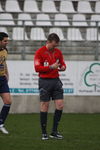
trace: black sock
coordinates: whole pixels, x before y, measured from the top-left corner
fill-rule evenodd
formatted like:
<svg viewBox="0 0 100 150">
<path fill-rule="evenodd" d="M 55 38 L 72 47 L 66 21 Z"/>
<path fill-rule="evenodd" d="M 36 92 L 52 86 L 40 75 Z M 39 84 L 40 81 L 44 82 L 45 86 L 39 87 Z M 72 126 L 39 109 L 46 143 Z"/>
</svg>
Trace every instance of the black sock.
<svg viewBox="0 0 100 150">
<path fill-rule="evenodd" d="M 4 104 L 4 106 L 2 108 L 0 115 L 0 126 L 2 123 L 3 125 L 8 115 L 10 108 L 11 105 L 9 104 Z"/>
<path fill-rule="evenodd" d="M 40 120 L 42 132 L 42 134 L 46 134 L 46 130 L 47 122 L 47 112 L 40 112 Z"/>
<path fill-rule="evenodd" d="M 62 115 L 62 110 L 58 110 L 56 109 L 55 111 L 53 123 L 53 127 L 52 132 L 57 132 L 57 128 Z"/>
</svg>

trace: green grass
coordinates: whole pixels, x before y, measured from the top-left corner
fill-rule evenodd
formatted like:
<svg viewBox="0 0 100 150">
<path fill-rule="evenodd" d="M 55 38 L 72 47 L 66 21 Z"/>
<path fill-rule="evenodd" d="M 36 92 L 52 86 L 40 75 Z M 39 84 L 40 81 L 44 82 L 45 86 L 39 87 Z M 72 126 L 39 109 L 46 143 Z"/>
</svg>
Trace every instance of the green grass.
<svg viewBox="0 0 100 150">
<path fill-rule="evenodd" d="M 42 141 L 41 138 L 41 133 L 39 121 L 39 114 L 10 114 L 8 118 L 6 124 L 7 129 L 9 129 L 10 134 L 8 135 L 2 135 L 4 134 L 0 133 L 0 150 L 100 150 L 100 115 L 98 114 L 63 114 L 62 119 L 60 124 L 59 129 L 64 136 L 64 139 L 62 140 L 56 140 L 50 139 L 46 141 Z M 53 115 L 51 114 L 49 114 L 48 119 L 48 134 L 50 133 L 52 126 Z"/>
</svg>

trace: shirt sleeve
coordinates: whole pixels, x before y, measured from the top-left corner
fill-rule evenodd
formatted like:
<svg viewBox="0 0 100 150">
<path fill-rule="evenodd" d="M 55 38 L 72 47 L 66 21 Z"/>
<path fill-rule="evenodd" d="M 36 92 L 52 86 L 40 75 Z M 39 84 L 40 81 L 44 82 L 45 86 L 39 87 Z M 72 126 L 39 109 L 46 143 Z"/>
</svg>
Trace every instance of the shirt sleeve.
<svg viewBox="0 0 100 150">
<path fill-rule="evenodd" d="M 35 71 L 38 72 L 45 72 L 43 73 L 48 72 L 51 70 L 49 66 L 44 66 L 43 58 L 42 58 L 40 53 L 38 52 L 37 51 L 34 57 L 34 63 Z"/>
<path fill-rule="evenodd" d="M 66 68 L 66 65 L 61 51 L 60 52 L 60 59 L 59 60 L 61 65 L 60 68 L 63 66 Z"/>
</svg>

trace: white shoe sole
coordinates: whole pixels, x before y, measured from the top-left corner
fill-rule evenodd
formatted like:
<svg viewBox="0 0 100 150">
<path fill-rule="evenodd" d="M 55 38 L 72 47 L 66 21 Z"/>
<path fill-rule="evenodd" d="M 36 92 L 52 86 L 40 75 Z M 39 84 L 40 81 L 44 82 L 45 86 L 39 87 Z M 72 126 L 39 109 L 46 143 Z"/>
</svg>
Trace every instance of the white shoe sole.
<svg viewBox="0 0 100 150">
<path fill-rule="evenodd" d="M 50 138 L 42 138 L 42 140 L 48 140 Z"/>
<path fill-rule="evenodd" d="M 3 134 L 9 134 L 9 132 L 3 127 L 1 127 L 0 130 Z"/>
<path fill-rule="evenodd" d="M 57 137 L 50 135 L 49 137 L 53 139 L 63 139 L 63 137 Z"/>
</svg>

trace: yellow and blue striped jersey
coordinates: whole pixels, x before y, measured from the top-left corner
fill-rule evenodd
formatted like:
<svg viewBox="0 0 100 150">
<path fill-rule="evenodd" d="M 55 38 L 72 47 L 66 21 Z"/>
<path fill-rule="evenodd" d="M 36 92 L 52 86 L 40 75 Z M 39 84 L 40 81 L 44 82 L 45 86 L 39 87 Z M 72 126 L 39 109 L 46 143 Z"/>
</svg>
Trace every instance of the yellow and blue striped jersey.
<svg viewBox="0 0 100 150">
<path fill-rule="evenodd" d="M 6 48 L 2 48 L 1 50 L 0 48 L 0 76 L 5 76 L 6 72 L 7 72 L 7 68 L 6 63 L 7 55 L 8 53 Z"/>
</svg>

